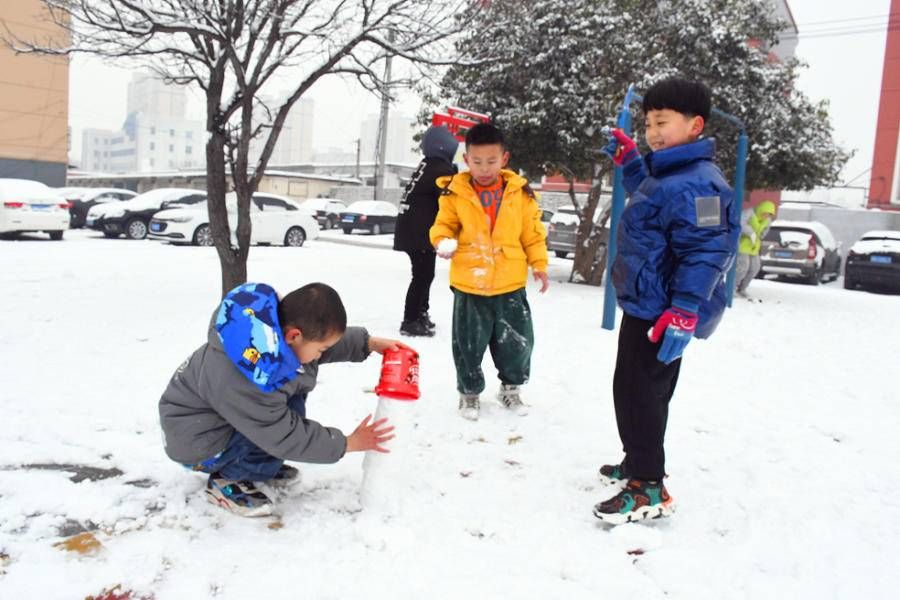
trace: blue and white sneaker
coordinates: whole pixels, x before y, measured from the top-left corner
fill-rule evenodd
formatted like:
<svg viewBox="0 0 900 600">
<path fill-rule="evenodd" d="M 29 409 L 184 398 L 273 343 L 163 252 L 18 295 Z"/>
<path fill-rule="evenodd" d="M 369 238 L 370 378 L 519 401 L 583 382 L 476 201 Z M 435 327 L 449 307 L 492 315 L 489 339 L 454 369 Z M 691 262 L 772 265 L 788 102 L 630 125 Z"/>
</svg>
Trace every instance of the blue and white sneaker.
<svg viewBox="0 0 900 600">
<path fill-rule="evenodd" d="M 274 505 L 271 499 L 261 491 L 250 481 L 235 481 L 222 478 L 218 472 L 210 474 L 205 491 L 208 501 L 224 508 L 235 514 L 246 517 L 257 517 L 273 515 Z"/>
</svg>

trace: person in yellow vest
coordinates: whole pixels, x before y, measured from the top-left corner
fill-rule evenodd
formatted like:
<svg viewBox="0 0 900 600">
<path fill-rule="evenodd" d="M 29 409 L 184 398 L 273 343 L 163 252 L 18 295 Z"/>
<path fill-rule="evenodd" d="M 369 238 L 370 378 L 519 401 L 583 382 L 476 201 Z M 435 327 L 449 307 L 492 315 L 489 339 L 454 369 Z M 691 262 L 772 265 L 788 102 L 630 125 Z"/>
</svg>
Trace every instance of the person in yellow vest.
<svg viewBox="0 0 900 600">
<path fill-rule="evenodd" d="M 736 275 L 735 282 L 737 294 L 746 295 L 746 289 L 759 272 L 761 265 L 759 256 L 762 240 L 776 214 L 776 208 L 774 202 L 765 199 L 755 207 L 746 209 L 742 212 L 741 223 L 741 234 L 736 264 Z"/>
<path fill-rule="evenodd" d="M 531 314 L 525 291 L 529 265 L 544 294 L 548 288 L 546 231 L 540 219 L 541 211 L 526 179 L 505 168 L 509 159 L 502 132 L 492 124 L 482 123 L 467 131 L 465 161 L 470 170 L 437 179 L 441 191 L 438 214 L 430 231 L 430 240 L 441 258 L 451 258 L 450 284 L 454 294 L 452 325 L 452 350 L 456 368 L 460 415 L 471 420 L 478 420 L 480 408 L 479 396 L 486 386 L 481 364 L 485 350 L 489 347 L 501 384 L 498 400 L 505 408 L 523 415 L 527 412 L 518 389 L 528 380 L 534 338 Z"/>
</svg>

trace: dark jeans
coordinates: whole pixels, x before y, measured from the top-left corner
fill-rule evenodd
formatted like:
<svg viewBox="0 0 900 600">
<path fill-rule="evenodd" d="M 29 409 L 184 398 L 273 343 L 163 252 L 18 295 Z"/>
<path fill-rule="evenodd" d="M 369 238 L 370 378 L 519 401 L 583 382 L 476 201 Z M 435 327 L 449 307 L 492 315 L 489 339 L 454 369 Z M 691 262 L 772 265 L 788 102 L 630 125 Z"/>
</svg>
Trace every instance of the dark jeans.
<svg viewBox="0 0 900 600">
<path fill-rule="evenodd" d="M 626 314 L 622 318 L 618 342 L 618 351 L 613 383 L 613 392 L 617 424 L 625 455 L 626 471 L 634 478 L 645 480 L 659 480 L 665 476 L 665 463 L 664 440 L 668 414 L 668 406 L 676 386 L 681 364 L 680 358 L 667 365 L 659 361 L 656 356 L 662 342 L 651 343 L 646 332 L 655 324 Z"/>
<path fill-rule="evenodd" d="M 429 310 L 430 287 L 435 274 L 436 253 L 431 251 L 406 251 L 411 263 L 412 277 L 406 296 L 403 321 L 415 321 Z"/>
<path fill-rule="evenodd" d="M 520 385 L 528 380 L 530 373 L 530 361 L 534 340 L 530 308 L 524 288 L 510 293 L 493 296 L 482 296 L 465 293 L 453 288 L 454 298 L 452 336 L 452 350 L 456 368 L 458 392 L 466 394 L 480 394 L 486 386 L 481 364 L 485 349 L 489 348 L 501 382 L 505 384 Z"/>
<path fill-rule="evenodd" d="M 224 450 L 215 457 L 197 465 L 193 468 L 208 473 L 218 472 L 223 478 L 236 481 L 265 481 L 270 479 L 278 472 L 284 461 L 269 454 L 257 446 L 239 431 L 235 430 Z M 301 393 L 289 399 L 288 404 L 289 408 L 305 419 L 306 413 L 306 393 Z"/>
</svg>

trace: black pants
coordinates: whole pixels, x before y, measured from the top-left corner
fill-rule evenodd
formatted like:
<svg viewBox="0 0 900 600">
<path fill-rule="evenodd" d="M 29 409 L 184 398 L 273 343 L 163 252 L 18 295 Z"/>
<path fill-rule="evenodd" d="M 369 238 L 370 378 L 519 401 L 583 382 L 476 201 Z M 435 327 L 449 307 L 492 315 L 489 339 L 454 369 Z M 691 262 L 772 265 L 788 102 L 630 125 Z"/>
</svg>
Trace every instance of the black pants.
<svg viewBox="0 0 900 600">
<path fill-rule="evenodd" d="M 502 384 L 519 385 L 526 383 L 530 374 L 530 360 L 534 342 L 531 313 L 524 288 L 496 296 L 481 296 L 466 293 L 453 288 L 454 297 L 452 333 L 452 349 L 457 375 L 457 389 L 462 394 L 479 394 L 485 389 L 485 380 L 481 365 L 485 350 L 489 349 Z"/>
<path fill-rule="evenodd" d="M 406 251 L 411 261 L 412 278 L 407 291 L 403 321 L 414 321 L 428 311 L 429 307 L 430 287 L 435 273 L 436 253 L 431 251 Z"/>
<path fill-rule="evenodd" d="M 625 467 L 630 476 L 641 480 L 658 480 L 665 476 L 664 438 L 667 422 L 669 403 L 675 389 L 682 359 L 678 359 L 667 365 L 659 361 L 656 356 L 662 341 L 655 343 L 649 341 L 647 333 L 654 323 L 625 314 L 622 318 L 618 342 L 618 350 L 613 383 L 613 392 L 617 424 L 625 455 Z"/>
</svg>

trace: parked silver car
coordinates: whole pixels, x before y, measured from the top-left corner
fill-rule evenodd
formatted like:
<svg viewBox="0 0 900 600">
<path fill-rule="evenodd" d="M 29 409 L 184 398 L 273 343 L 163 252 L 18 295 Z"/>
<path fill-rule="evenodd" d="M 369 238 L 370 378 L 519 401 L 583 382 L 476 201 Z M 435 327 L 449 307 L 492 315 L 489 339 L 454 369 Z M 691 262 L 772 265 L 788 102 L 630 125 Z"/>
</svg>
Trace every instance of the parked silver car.
<svg viewBox="0 0 900 600">
<path fill-rule="evenodd" d="M 761 269 L 760 275 L 774 275 L 787 278 L 800 279 L 813 285 L 837 279 L 841 272 L 840 244 L 825 225 L 816 221 L 794 221 L 778 220 L 773 223 L 763 239 L 760 252 Z"/>
<path fill-rule="evenodd" d="M 565 258 L 575 251 L 580 221 L 580 216 L 573 206 L 562 206 L 552 215 L 547 226 L 548 231 L 547 240 L 547 247 L 549 251 L 553 251 L 558 258 Z M 601 207 L 609 202 L 611 198 L 602 196 L 594 215 L 594 228 L 599 227 L 597 222 L 604 212 Z"/>
</svg>

